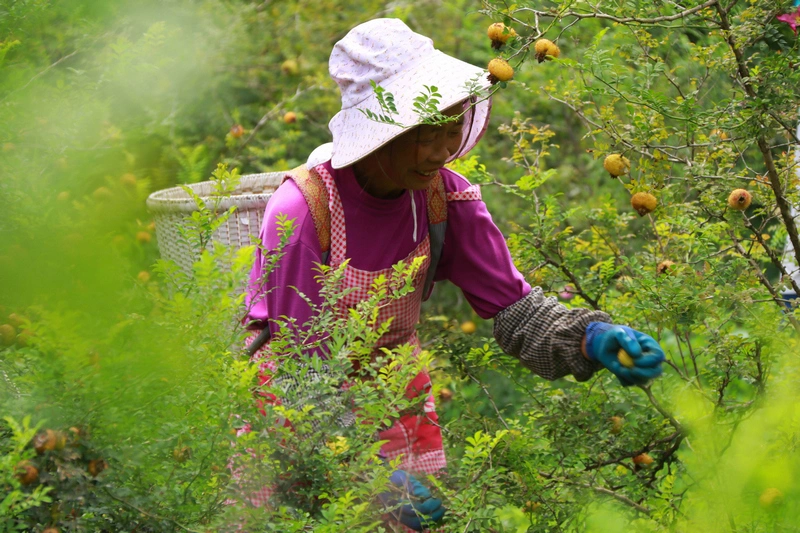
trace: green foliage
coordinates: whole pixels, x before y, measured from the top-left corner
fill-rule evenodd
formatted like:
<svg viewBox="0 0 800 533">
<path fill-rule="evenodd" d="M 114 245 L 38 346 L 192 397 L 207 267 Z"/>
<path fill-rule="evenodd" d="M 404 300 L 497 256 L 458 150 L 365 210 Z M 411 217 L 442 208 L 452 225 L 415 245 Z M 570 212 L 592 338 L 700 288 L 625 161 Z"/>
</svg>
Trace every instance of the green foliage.
<svg viewBox="0 0 800 533">
<path fill-rule="evenodd" d="M 375 531 L 386 528 L 375 500 L 395 466 L 378 460 L 375 433 L 422 400 L 404 396 L 406 382 L 422 368 L 431 368 L 450 465 L 441 476 L 426 480 L 449 509 L 445 531 L 798 531 L 797 311 L 785 311 L 782 292 L 793 288 L 781 265 L 784 242 L 798 237 L 788 208 L 800 201 L 794 156 L 798 101 L 797 38 L 775 15 L 792 10 L 792 2 L 517 2 L 392 4 L 337 2 L 105 2 L 85 0 L 70 3 L 12 2 L 0 8 L 0 197 L 0 277 L 4 291 L 0 317 L 15 333 L 0 352 L 0 530 L 131 531 L 226 530 L 238 525 L 271 531 Z M 338 92 L 326 73 L 331 43 L 373 13 L 401 17 L 447 52 L 480 66 L 497 54 L 513 61 L 516 77 L 494 99 L 493 123 L 475 152 L 450 166 L 483 186 L 483 195 L 526 279 L 570 306 L 597 308 L 657 338 L 668 354 L 665 376 L 644 389 L 624 389 L 605 371 L 583 384 L 567 379 L 552 383 L 531 376 L 491 340 L 491 324 L 476 319 L 455 287 L 439 286 L 421 327 L 425 350 L 415 358 L 408 346 L 371 351 L 386 328 L 380 304 L 408 293 L 417 264 L 399 265 L 371 289 L 369 300 L 342 317 L 334 305 L 341 294 L 341 271 L 319 267 L 325 305 L 309 324 L 287 323 L 269 343 L 276 356 L 271 382 L 260 383 L 259 364 L 244 357 L 243 297 L 254 246 L 232 251 L 212 237 L 229 212 L 218 208 L 241 174 L 292 168 L 329 137 L 325 124 L 339 108 Z M 199 253 L 191 273 L 160 260 L 143 200 L 154 190 L 211 177 L 218 188 L 209 203 L 201 199 L 184 235 Z M 491 50 L 484 28 L 501 19 L 519 34 L 500 51 Z M 424 123 L 439 123 L 436 88 L 420 86 L 417 107 Z M 530 48 L 541 35 L 559 43 L 560 58 L 535 64 Z M 611 179 L 601 164 L 611 152 L 631 159 L 631 173 Z M 656 195 L 658 209 L 639 218 L 628 201 L 639 190 Z M 65 446 L 36 453 L 31 443 L 49 429 L 65 437 Z M 747 188 L 755 199 L 744 213 L 726 207 L 733 188 Z M 268 485 L 279 488 L 271 507 L 250 506 L 251 491 Z M 25 460 L 38 469 L 37 481 L 22 486 L 19 467 Z M 389 120 L 399 103 L 376 86 Z M 278 395 L 283 403 L 255 405 L 253 395 Z M 324 363 L 311 355 L 323 347 L 334 355 Z M 284 245 L 296 226 L 282 219 Z M 646 452 L 654 461 L 649 467 L 633 460 Z M 296 112 L 296 123 L 280 120 L 286 111 Z M 268 272 L 281 255 L 269 254 Z"/>
</svg>

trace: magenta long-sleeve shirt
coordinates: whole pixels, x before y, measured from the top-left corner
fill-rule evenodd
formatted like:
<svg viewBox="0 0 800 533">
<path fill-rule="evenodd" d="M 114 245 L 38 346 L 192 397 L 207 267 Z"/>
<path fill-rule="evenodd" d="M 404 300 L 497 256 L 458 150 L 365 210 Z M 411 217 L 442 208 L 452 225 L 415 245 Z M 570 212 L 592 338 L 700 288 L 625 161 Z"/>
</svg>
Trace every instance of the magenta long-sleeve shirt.
<svg viewBox="0 0 800 533">
<path fill-rule="evenodd" d="M 250 288 L 247 299 L 249 310 L 248 321 L 268 322 L 273 333 L 279 328 L 271 319 L 291 316 L 299 326 L 310 318 L 313 311 L 307 302 L 297 294 L 298 289 L 316 304 L 321 302 L 314 264 L 321 262 L 322 253 L 312 217 L 302 193 L 292 180 L 287 180 L 274 194 L 267 205 L 260 235 L 265 250 L 277 249 L 280 241 L 276 216 L 281 214 L 295 221 L 295 229 L 276 268 L 261 285 L 266 258 L 259 249 L 250 277 Z M 449 280 L 461 289 L 475 312 L 482 318 L 491 318 L 529 293 L 531 288 L 514 265 L 502 234 L 493 222 L 483 201 L 448 201 L 447 226 L 442 254 L 434 280 Z M 428 233 L 426 191 L 410 191 L 394 199 L 377 199 L 360 189 L 351 166 L 334 171 L 329 162 L 324 165 L 335 179 L 343 205 L 346 225 L 347 255 L 353 267 L 368 271 L 377 271 L 389 267 L 407 256 Z M 441 172 L 446 191 L 462 191 L 470 185 L 467 179 L 444 167 Z M 416 241 L 414 218 L 410 194 L 414 194 L 416 217 Z"/>
</svg>

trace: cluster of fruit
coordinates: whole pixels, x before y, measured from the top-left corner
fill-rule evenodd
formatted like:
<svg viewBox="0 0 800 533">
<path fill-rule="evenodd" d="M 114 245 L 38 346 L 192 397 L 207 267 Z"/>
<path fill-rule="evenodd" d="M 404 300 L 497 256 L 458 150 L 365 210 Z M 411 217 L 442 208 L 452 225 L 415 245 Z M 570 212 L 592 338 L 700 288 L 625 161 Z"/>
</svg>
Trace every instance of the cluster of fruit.
<svg viewBox="0 0 800 533">
<path fill-rule="evenodd" d="M 497 22 L 490 25 L 487 31 L 493 49 L 499 50 L 509 41 L 519 36 L 514 29 L 507 26 L 501 22 Z M 513 78 L 514 71 L 506 59 L 499 57 L 491 60 L 488 65 L 489 77 L 492 84 L 500 82 L 501 83 L 507 82 Z M 534 52 L 538 63 L 560 57 L 560 48 L 553 42 L 547 39 L 541 38 L 534 42 Z"/>
<path fill-rule="evenodd" d="M 606 171 L 613 177 L 620 177 L 629 173 L 631 166 L 630 160 L 621 154 L 614 153 L 607 156 L 604 161 L 603 165 Z M 652 193 L 639 191 L 632 195 L 631 200 L 631 206 L 641 217 L 654 211 L 657 205 L 657 199 Z M 745 211 L 750 205 L 752 200 L 752 196 L 746 189 L 735 189 L 730 194 L 727 201 L 729 207 L 738 211 Z M 721 137 L 722 134 L 717 133 L 716 135 Z"/>
<path fill-rule="evenodd" d="M 17 345 L 19 347 L 23 347 L 27 346 L 30 339 L 33 335 L 33 331 L 29 327 L 29 321 L 24 317 L 15 313 L 10 313 L 7 318 L 7 323 L 0 325 L 0 345 L 5 346 Z"/>
<path fill-rule="evenodd" d="M 37 454 L 35 459 L 22 461 L 16 465 L 16 478 L 23 487 L 29 487 L 39 484 L 46 484 L 54 489 L 58 489 L 58 484 L 69 478 L 80 477 L 87 479 L 95 478 L 108 468 L 108 463 L 102 458 L 87 459 L 87 455 L 92 455 L 85 445 L 85 431 L 77 427 L 72 427 L 67 431 L 45 429 L 36 434 L 30 444 Z M 55 527 L 48 527 L 44 532 L 55 533 L 60 530 Z M 73 519 L 78 516 L 78 511 L 74 509 L 69 513 Z M 51 497 L 56 493 L 51 492 Z"/>
</svg>

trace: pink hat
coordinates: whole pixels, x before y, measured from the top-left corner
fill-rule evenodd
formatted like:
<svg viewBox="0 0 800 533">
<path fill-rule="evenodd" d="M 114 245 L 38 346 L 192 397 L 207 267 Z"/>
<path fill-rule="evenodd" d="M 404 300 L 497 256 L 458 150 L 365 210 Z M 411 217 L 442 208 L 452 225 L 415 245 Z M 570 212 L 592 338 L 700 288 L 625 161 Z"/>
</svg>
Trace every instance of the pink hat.
<svg viewBox="0 0 800 533">
<path fill-rule="evenodd" d="M 355 27 L 334 46 L 329 62 L 329 72 L 339 86 L 342 96 L 342 109 L 328 122 L 333 138 L 332 168 L 342 168 L 352 164 L 368 155 L 418 124 L 421 118 L 413 106 L 415 98 L 424 92 L 424 86 L 435 86 L 441 95 L 438 109 L 442 111 L 469 98 L 468 83 L 477 81 L 477 85 L 482 91 L 491 86 L 485 70 L 454 58 L 434 49 L 432 40 L 412 31 L 399 19 L 376 19 Z M 466 132 L 462 150 L 452 158 L 463 156 L 474 146 L 483 134 L 488 123 L 490 104 L 488 99 L 480 102 L 467 114 L 472 120 Z M 405 127 L 377 122 L 367 117 L 361 110 L 369 110 L 377 114 L 387 114 L 381 109 L 370 82 L 374 82 L 393 95 L 398 114 L 390 116 Z"/>
</svg>

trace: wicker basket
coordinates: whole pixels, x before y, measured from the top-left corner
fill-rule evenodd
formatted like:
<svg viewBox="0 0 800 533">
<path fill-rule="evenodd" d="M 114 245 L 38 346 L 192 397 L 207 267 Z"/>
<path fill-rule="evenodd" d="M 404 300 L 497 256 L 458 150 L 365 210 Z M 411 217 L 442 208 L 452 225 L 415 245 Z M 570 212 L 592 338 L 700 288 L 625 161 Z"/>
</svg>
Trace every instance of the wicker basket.
<svg viewBox="0 0 800 533">
<path fill-rule="evenodd" d="M 237 208 L 226 221 L 214 234 L 212 238 L 230 246 L 240 247 L 252 244 L 260 231 L 266 204 L 285 176 L 283 172 L 242 175 L 239 185 L 230 197 L 223 198 L 220 204 L 220 211 L 224 211 L 235 205 Z M 186 273 L 191 273 L 193 263 L 199 258 L 199 250 L 193 250 L 190 244 L 181 235 L 179 228 L 185 224 L 185 219 L 198 209 L 195 202 L 180 186 L 151 193 L 147 200 L 147 206 L 154 217 L 158 247 L 163 259 L 175 261 Z M 208 200 L 213 191 L 213 182 L 207 181 L 187 186 L 196 194 L 204 200 Z"/>
</svg>

